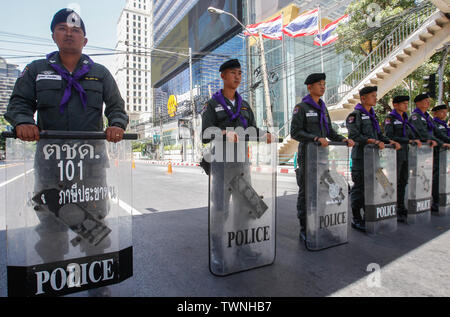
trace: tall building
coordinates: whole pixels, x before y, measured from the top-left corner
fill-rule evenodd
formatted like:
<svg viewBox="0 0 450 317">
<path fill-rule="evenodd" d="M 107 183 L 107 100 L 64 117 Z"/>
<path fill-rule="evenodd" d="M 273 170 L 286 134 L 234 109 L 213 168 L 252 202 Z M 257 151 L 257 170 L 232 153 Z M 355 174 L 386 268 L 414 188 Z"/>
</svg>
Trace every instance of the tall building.
<svg viewBox="0 0 450 317">
<path fill-rule="evenodd" d="M 6 109 L 16 81 L 20 74 L 20 72 L 17 68 L 17 65 L 8 64 L 5 59 L 0 57 L 0 115 L 3 115 L 6 111 Z"/>
<path fill-rule="evenodd" d="M 122 96 L 125 102 L 125 108 L 129 115 L 131 126 L 135 125 L 139 122 L 149 120 L 152 116 L 151 65 L 150 49 L 153 45 L 152 16 L 153 0 L 127 0 L 124 8 L 117 23 L 117 39 L 116 50 L 119 52 L 116 56 L 116 65 L 115 76 Z"/>
</svg>

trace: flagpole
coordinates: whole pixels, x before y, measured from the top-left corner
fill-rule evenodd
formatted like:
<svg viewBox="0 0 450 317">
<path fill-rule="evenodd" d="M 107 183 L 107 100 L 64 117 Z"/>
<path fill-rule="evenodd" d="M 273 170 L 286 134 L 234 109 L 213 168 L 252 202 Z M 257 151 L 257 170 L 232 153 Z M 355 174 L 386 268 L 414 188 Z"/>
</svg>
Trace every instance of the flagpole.
<svg viewBox="0 0 450 317">
<path fill-rule="evenodd" d="M 320 3 L 318 8 L 319 22 L 319 33 L 320 45 L 321 63 L 321 67 L 322 73 L 324 73 L 324 69 L 323 54 L 323 47 L 322 42 L 323 44 L 322 33 L 321 16 L 321 12 Z"/>
</svg>

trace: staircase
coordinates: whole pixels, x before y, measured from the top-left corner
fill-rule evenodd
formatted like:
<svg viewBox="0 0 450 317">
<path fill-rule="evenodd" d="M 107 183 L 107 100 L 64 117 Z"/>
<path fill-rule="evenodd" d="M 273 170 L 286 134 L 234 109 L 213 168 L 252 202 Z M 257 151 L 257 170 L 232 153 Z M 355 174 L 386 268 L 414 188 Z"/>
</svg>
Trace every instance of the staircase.
<svg viewBox="0 0 450 317">
<path fill-rule="evenodd" d="M 353 109 L 359 101 L 359 90 L 366 86 L 378 86 L 378 98 L 382 97 L 433 55 L 435 51 L 442 47 L 445 43 L 450 41 L 450 16 L 447 11 L 450 7 L 450 0 L 432 0 L 433 4 L 427 3 L 405 17 L 401 23 L 358 65 L 354 69 L 337 87 L 327 88 L 327 95 L 326 102 L 332 121 L 340 121 L 344 120 Z M 280 165 L 286 162 L 297 152 L 298 142 L 292 139 L 289 134 L 290 123 L 285 123 L 278 133 L 279 136 L 288 135 L 278 149 Z"/>
<path fill-rule="evenodd" d="M 331 95 L 327 100 L 327 104 L 335 104 L 327 108 L 333 121 L 344 120 L 359 101 L 359 90 L 366 86 L 378 85 L 378 98 L 382 97 L 434 54 L 436 50 L 450 40 L 450 19 L 430 3 L 407 16 L 343 81 L 339 86 L 334 88 Z"/>
</svg>

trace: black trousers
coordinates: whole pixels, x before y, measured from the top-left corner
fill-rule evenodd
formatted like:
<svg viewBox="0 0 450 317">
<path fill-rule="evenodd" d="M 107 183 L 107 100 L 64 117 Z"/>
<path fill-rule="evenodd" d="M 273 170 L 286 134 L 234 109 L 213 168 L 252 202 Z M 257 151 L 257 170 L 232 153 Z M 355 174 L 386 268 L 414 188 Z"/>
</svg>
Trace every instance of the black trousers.
<svg viewBox="0 0 450 317">
<path fill-rule="evenodd" d="M 306 171 L 306 155 L 305 150 L 299 147 L 298 158 L 299 168 L 295 169 L 296 174 L 296 178 L 299 189 L 297 200 L 297 217 L 299 220 L 301 229 L 306 230 L 306 219 L 307 215 L 306 210 L 306 181 L 305 177 Z"/>
<path fill-rule="evenodd" d="M 435 147 L 433 152 L 433 170 L 432 191 L 432 201 L 433 199 L 432 207 L 432 211 L 437 211 L 439 204 L 439 174 L 440 156 L 440 152 L 438 147 Z"/>
<path fill-rule="evenodd" d="M 365 204 L 364 187 L 364 170 L 360 169 L 352 169 L 351 174 L 352 180 L 354 184 L 350 192 L 351 206 L 354 220 L 360 221 L 363 219 L 360 212 L 360 208 L 364 208 Z"/>
<path fill-rule="evenodd" d="M 407 214 L 407 210 L 405 206 L 405 195 L 406 187 L 408 183 L 408 160 L 397 160 L 397 203 L 398 215 L 405 215 Z"/>
</svg>

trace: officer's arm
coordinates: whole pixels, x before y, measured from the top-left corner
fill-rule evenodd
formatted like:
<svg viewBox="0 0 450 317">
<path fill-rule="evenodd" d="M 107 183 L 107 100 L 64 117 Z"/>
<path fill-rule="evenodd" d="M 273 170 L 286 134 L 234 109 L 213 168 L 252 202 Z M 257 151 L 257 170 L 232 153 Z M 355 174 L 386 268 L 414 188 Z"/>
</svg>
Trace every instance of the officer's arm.
<svg viewBox="0 0 450 317">
<path fill-rule="evenodd" d="M 302 142 L 313 142 L 316 137 L 315 135 L 311 134 L 310 134 L 305 130 L 306 122 L 306 117 L 302 106 L 296 106 L 294 112 L 292 119 L 291 130 L 291 137 L 297 141 Z"/>
<path fill-rule="evenodd" d="M 328 121 L 329 133 L 327 137 L 332 141 L 338 142 L 342 142 L 345 138 L 344 136 L 338 134 L 333 128 L 331 119 L 329 115 L 328 110 L 326 110 L 326 114 Z"/>
<path fill-rule="evenodd" d="M 434 136 L 442 142 L 445 143 L 450 143 L 450 137 L 449 137 L 442 131 L 436 127 L 433 128 Z"/>
<path fill-rule="evenodd" d="M 267 132 L 259 129 L 256 124 L 256 120 L 254 114 L 252 110 L 248 104 L 246 104 L 246 106 L 248 110 L 250 115 L 250 119 L 248 123 L 248 127 L 254 127 L 256 130 L 258 141 L 260 137 L 265 136 Z"/>
<path fill-rule="evenodd" d="M 214 108 L 211 106 L 209 102 L 207 102 L 202 111 L 202 142 L 206 144 L 210 142 L 212 140 L 208 138 L 204 138 L 206 128 L 207 129 L 213 127 L 215 127 L 216 116 Z"/>
<path fill-rule="evenodd" d="M 105 115 L 108 119 L 108 126 L 117 126 L 125 130 L 129 122 L 129 118 L 126 112 L 125 113 L 124 101 L 121 96 L 117 85 L 114 79 L 109 71 L 105 67 L 106 74 L 103 80 L 103 99 L 105 103 Z"/>
<path fill-rule="evenodd" d="M 14 127 L 21 124 L 30 124 L 35 125 L 34 114 L 36 111 L 37 104 L 36 99 L 36 72 L 32 64 L 31 64 L 26 67 L 21 76 L 17 80 L 6 111 L 4 115 L 5 119 Z"/>
<path fill-rule="evenodd" d="M 346 124 L 348 131 L 348 138 L 361 145 L 365 145 L 367 142 L 369 138 L 363 135 L 362 132 L 362 122 L 361 117 L 354 113 L 352 113 L 347 117 Z"/>
</svg>

